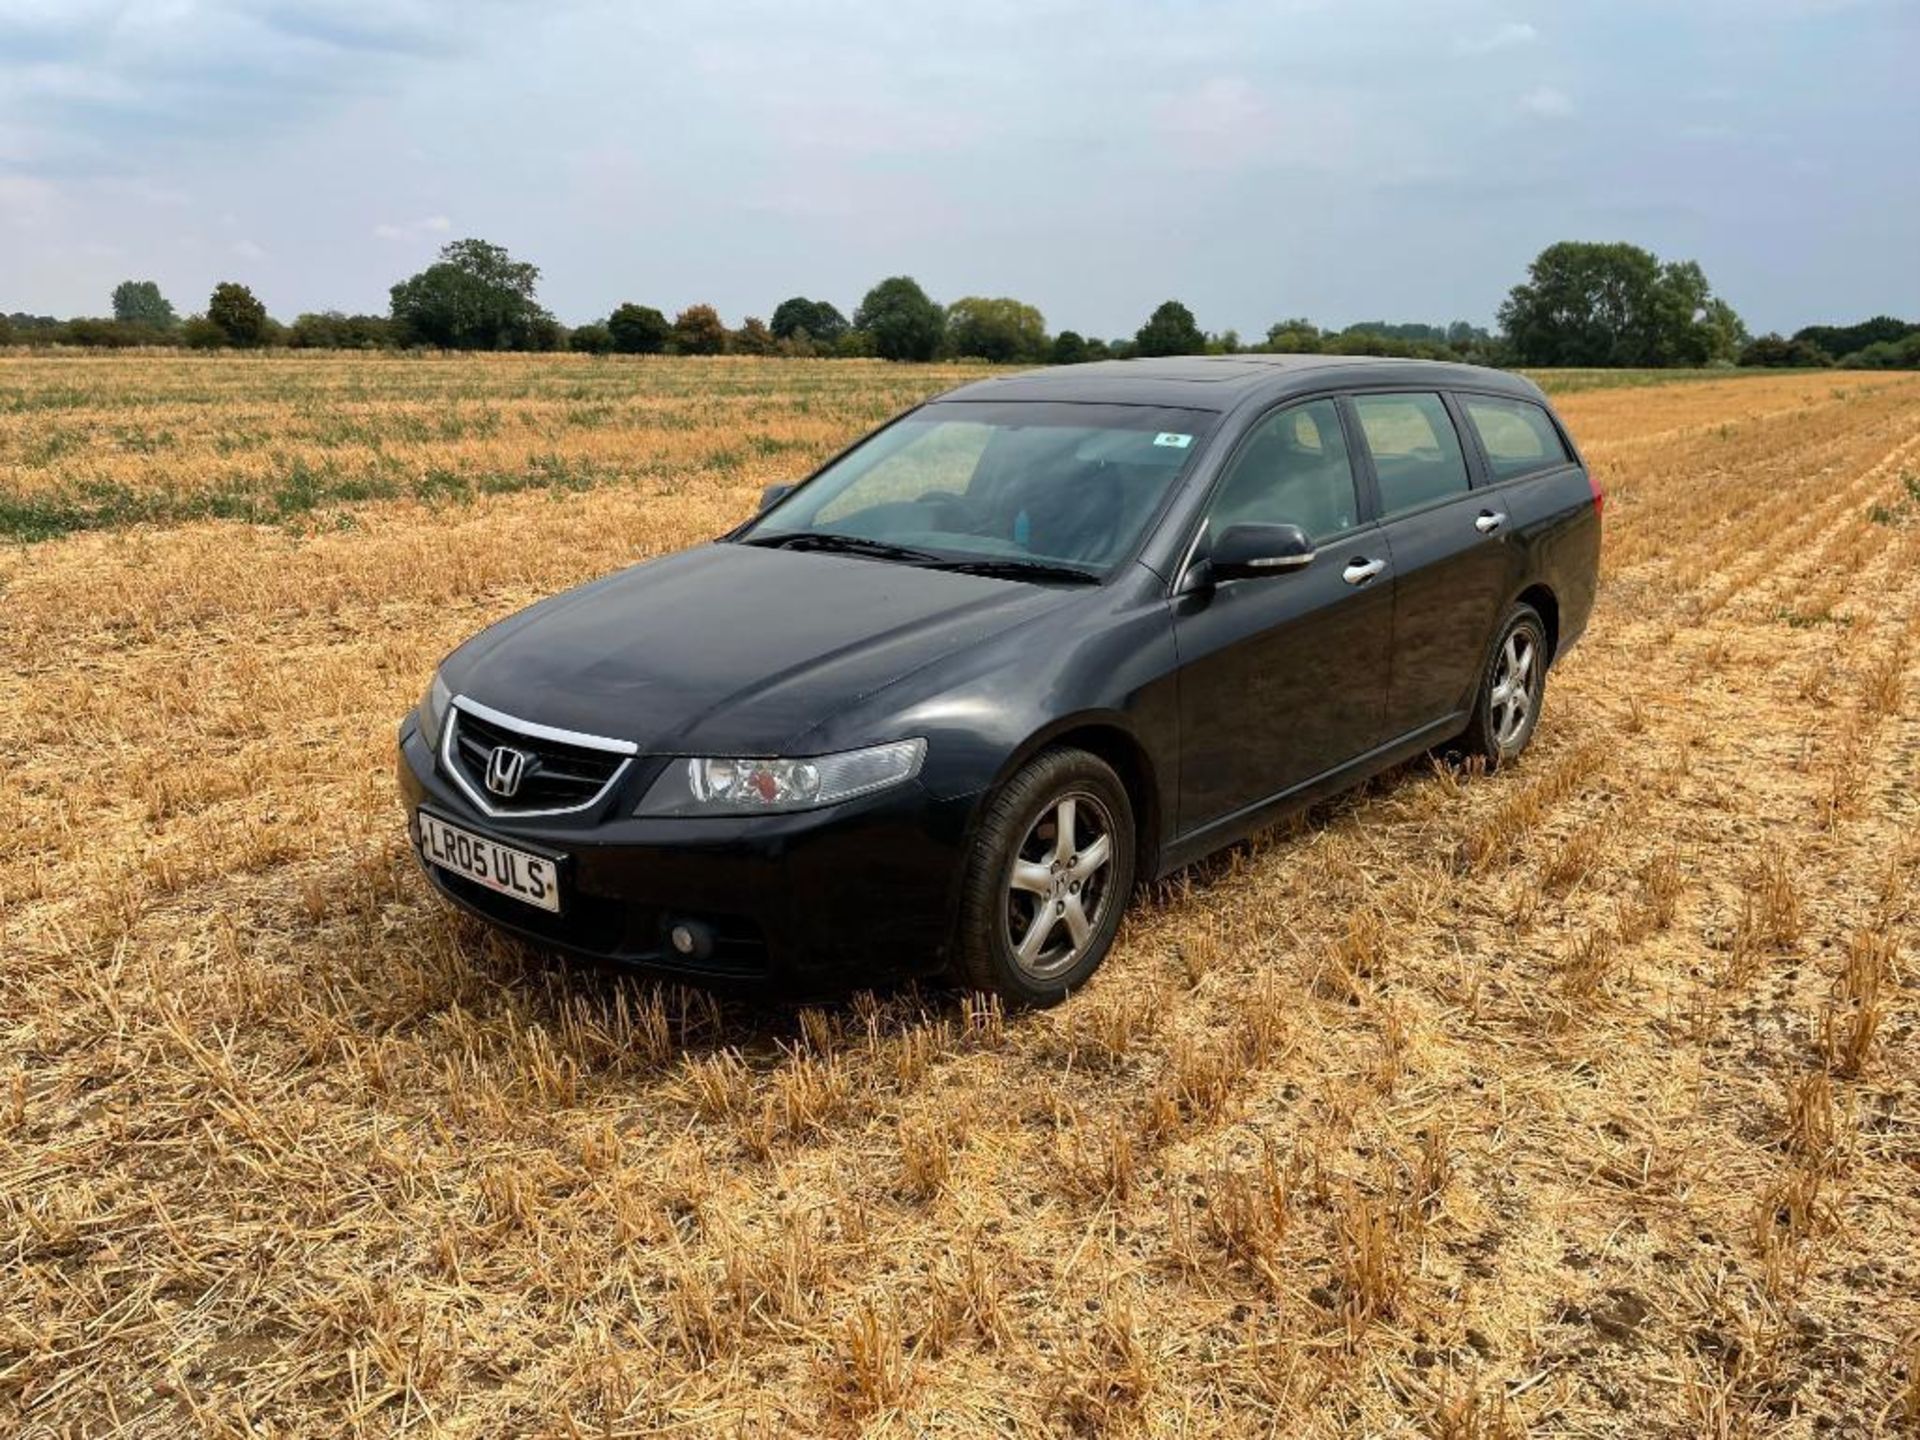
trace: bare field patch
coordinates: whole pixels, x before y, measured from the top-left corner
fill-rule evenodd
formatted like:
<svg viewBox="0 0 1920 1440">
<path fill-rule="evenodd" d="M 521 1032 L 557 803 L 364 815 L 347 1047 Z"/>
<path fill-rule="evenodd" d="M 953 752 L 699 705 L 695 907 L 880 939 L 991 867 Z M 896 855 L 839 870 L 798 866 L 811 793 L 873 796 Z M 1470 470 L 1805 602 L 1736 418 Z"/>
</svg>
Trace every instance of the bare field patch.
<svg viewBox="0 0 1920 1440">
<path fill-rule="evenodd" d="M 537 596 L 730 526 L 758 492 L 961 372 L 874 366 L 686 362 L 254 360 L 0 361 L 0 502 L 39 514 L 116 495 L 251 494 L 265 456 L 390 469 L 395 489 L 241 512 L 110 506 L 0 559 L 0 1411 L 27 1434 L 491 1434 L 1872 1435 L 1920 1421 L 1920 1090 L 1913 919 L 1920 854 L 1920 379 L 1807 374 L 1570 393 L 1558 402 L 1609 490 L 1604 594 L 1589 637 L 1554 671 L 1535 749 L 1495 777 L 1413 765 L 1181 877 L 1134 906 L 1113 957 L 1084 995 L 1037 1017 L 934 991 L 775 1010 L 548 964 L 439 908 L 406 855 L 391 775 L 393 726 L 452 643 Z M 481 484 L 546 454 L 594 467 L 590 483 Z M 411 488 L 436 465 L 471 477 L 463 492 Z"/>
</svg>

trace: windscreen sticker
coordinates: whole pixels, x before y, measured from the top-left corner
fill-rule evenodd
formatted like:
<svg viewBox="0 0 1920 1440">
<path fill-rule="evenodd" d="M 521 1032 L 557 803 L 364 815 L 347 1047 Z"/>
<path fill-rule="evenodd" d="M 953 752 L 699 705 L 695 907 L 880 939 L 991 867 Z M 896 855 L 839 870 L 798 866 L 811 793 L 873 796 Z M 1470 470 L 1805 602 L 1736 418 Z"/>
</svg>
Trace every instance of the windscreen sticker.
<svg viewBox="0 0 1920 1440">
<path fill-rule="evenodd" d="M 1188 448 L 1193 437 L 1190 433 L 1162 432 L 1157 434 L 1153 443 L 1157 446 L 1163 446 L 1175 448 Z"/>
</svg>

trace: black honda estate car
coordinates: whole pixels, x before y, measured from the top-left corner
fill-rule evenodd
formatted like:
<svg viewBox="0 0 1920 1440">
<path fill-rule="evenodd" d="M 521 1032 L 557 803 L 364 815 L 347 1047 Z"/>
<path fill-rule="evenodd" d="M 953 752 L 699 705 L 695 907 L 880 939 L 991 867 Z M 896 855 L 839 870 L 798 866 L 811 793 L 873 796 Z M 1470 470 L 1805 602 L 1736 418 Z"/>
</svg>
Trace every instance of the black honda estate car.
<svg viewBox="0 0 1920 1440">
<path fill-rule="evenodd" d="M 1306 804 L 1437 746 L 1504 764 L 1525 749 L 1539 718 L 1548 669 L 1582 633 L 1595 597 L 1602 495 L 1540 390 L 1521 377 L 1466 366 L 1339 357 L 1261 355 L 1105 362 L 982 380 L 930 400 L 861 440 L 796 486 L 769 488 L 758 515 L 712 542 L 633 566 L 510 616 L 448 655 L 398 737 L 409 833 L 431 883 L 454 902 L 539 944 L 687 976 L 831 988 L 937 970 L 1017 1003 L 1053 1003 L 1083 983 L 1105 957 L 1136 882 L 1164 875 Z"/>
</svg>

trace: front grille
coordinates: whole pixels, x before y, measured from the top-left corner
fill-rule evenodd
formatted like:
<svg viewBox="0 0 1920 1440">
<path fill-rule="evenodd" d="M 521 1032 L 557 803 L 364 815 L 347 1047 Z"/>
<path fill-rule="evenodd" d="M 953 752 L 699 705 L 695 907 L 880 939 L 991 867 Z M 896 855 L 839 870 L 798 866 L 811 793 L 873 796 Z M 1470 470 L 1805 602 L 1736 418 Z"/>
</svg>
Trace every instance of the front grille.
<svg viewBox="0 0 1920 1440">
<path fill-rule="evenodd" d="M 622 754 L 530 735 L 483 718 L 457 706 L 449 713 L 450 739 L 447 759 L 457 768 L 472 793 L 494 812 L 503 814 L 580 809 L 595 801 L 626 763 Z M 506 746 L 527 756 L 516 791 L 510 798 L 493 792 L 486 783 L 494 750 Z"/>
</svg>

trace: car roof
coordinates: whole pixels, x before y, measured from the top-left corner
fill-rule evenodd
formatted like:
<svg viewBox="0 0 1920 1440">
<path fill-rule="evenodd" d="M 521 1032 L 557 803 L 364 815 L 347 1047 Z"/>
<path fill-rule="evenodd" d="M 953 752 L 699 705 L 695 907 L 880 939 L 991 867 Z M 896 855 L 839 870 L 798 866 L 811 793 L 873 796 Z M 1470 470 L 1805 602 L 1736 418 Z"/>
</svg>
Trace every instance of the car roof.
<svg viewBox="0 0 1920 1440">
<path fill-rule="evenodd" d="M 1509 372 L 1457 363 L 1367 356 L 1261 353 L 1098 361 L 997 376 L 966 384 L 935 398 L 941 401 L 1042 401 L 1149 405 L 1225 412 L 1250 399 L 1264 400 L 1355 385 L 1466 388 L 1497 391 L 1544 403 L 1544 395 L 1531 381 Z"/>
</svg>

